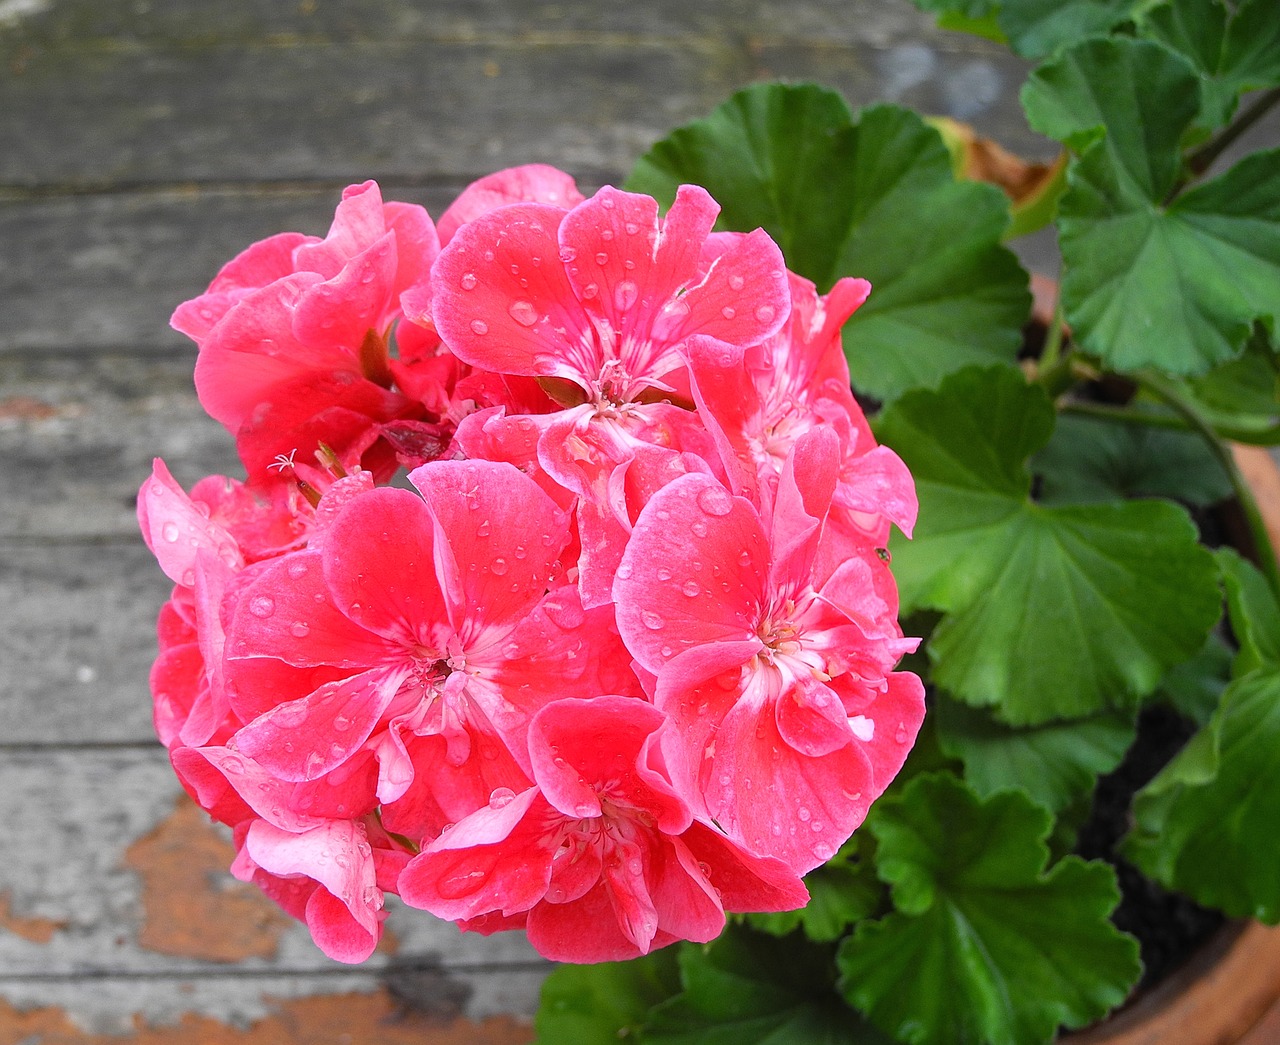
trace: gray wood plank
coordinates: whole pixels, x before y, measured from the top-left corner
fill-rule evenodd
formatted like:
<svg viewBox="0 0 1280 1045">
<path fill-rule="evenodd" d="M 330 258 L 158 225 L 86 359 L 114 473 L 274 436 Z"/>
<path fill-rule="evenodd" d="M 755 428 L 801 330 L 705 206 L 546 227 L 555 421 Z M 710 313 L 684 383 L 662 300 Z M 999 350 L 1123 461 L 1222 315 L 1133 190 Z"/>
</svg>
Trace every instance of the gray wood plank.
<svg viewBox="0 0 1280 1045">
<path fill-rule="evenodd" d="M 51 744 L 144 743 L 153 740 L 147 678 L 156 649 L 154 634 L 155 615 L 171 588 L 140 540 L 131 543 L 66 545 L 0 541 L 0 739 L 6 744 Z M 0 814 L 2 825 L 12 821 Z"/>
<path fill-rule="evenodd" d="M 179 303 L 203 291 L 223 263 L 254 241 L 287 229 L 322 236 L 328 227 L 345 181 L 313 187 L 278 188 L 267 193 L 253 188 L 197 189 L 44 198 L 0 201 L 0 353 L 26 354 L 36 349 L 192 348 L 191 341 L 168 328 L 168 317 Z M 384 182 L 383 198 L 423 204 L 437 217 L 467 182 L 456 180 L 425 187 Z"/>
<path fill-rule="evenodd" d="M 334 973 L 342 967 L 316 949 L 304 925 L 289 918 L 276 935 L 274 953 L 252 956 L 236 962 L 214 962 L 189 954 L 161 953 L 144 945 L 141 932 L 148 903 L 140 861 L 159 859 L 130 853 L 131 847 L 168 822 L 182 793 L 163 750 L 157 747 L 138 750 L 8 751 L 0 767 L 0 822 L 6 825 L 5 861 L 0 862 L 0 894 L 6 894 L 14 917 L 44 919 L 56 926 L 46 939 L 31 939 L 14 932 L 0 932 L 0 982 L 25 980 L 46 982 L 62 978 L 119 974 L 192 977 L 221 968 L 250 970 L 267 975 Z M 397 938 L 396 953 L 376 952 L 364 968 L 374 973 L 419 959 L 433 959 L 450 968 L 538 967 L 543 963 L 520 932 L 486 936 L 460 933 L 455 926 L 392 901 L 386 928 Z M 219 866 L 208 887 L 214 894 L 234 884 Z M 200 822 L 197 832 L 226 832 Z M 222 928 L 207 924 L 203 931 L 217 934 Z"/>
</svg>

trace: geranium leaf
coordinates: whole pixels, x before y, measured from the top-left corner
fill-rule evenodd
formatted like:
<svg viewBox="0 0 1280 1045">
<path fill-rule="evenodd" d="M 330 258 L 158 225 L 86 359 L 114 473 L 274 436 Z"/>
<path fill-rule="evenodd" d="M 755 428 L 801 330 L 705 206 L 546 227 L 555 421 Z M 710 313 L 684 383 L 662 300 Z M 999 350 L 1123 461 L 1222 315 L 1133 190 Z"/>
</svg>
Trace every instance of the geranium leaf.
<svg viewBox="0 0 1280 1045">
<path fill-rule="evenodd" d="M 1013 362 L 1029 305 L 1025 274 L 1000 239 L 1008 221 L 1007 202 L 992 185 L 955 181 L 941 136 L 910 111 L 890 106 L 870 107 L 853 120 L 839 95 L 815 86 L 768 84 L 741 90 L 709 117 L 679 129 L 641 158 L 626 184 L 669 204 L 680 182 L 700 183 L 723 205 L 718 228 L 742 231 L 763 227 L 781 245 L 789 267 L 825 288 L 843 275 L 863 276 L 873 282 L 873 294 L 845 328 L 845 343 L 855 386 L 886 400 L 911 387 L 936 384 L 942 376 L 971 363 Z"/>
<path fill-rule="evenodd" d="M 988 713 L 941 697 L 934 708 L 942 750 L 964 762 L 964 779 L 983 797 L 1001 789 L 1016 788 L 1055 814 L 1090 795 L 1100 773 L 1110 772 L 1118 765 L 1135 738 L 1133 715 L 1109 711 L 1081 720 L 1051 722 L 1040 726 L 1017 728 L 1001 723 Z"/>
<path fill-rule="evenodd" d="M 1126 423 L 1088 416 L 1060 416 L 1049 444 L 1032 459 L 1031 470 L 1041 477 L 1040 501 L 1049 504 L 1080 504 L 1146 496 L 1174 498 L 1195 505 L 1211 505 L 1232 495 L 1231 481 L 1200 435 L 1188 432 Z"/>
<path fill-rule="evenodd" d="M 634 1035 L 651 1007 L 676 995 L 680 990 L 676 948 L 666 948 L 630 961 L 600 963 L 592 965 L 563 965 L 556 968 L 544 982 L 535 1024 L 539 1042 L 550 1045 L 572 1042 L 582 1045 L 614 1045 L 627 1035 Z"/>
<path fill-rule="evenodd" d="M 865 922 L 842 944 L 837 959 L 844 995 L 879 1027 L 904 1042 L 1009 1045 L 1050 1041 L 1058 1026 L 1078 1027 L 1093 1021 L 1121 1002 L 1140 973 L 1136 941 L 1119 932 L 1107 918 L 1120 898 L 1112 868 L 1067 856 L 1046 872 L 1051 815 L 1018 792 L 999 792 L 983 800 L 948 774 L 916 778 L 898 798 L 878 803 L 868 823 L 878 842 L 877 859 L 880 875 L 891 884 L 896 911 L 876 922 Z"/>
<path fill-rule="evenodd" d="M 1202 413 L 1220 432 L 1238 441 L 1268 444 L 1280 443 L 1280 363 L 1271 348 L 1266 331 L 1258 324 L 1248 342 L 1243 355 L 1204 374 L 1184 382 L 1187 391 L 1197 402 Z"/>
<path fill-rule="evenodd" d="M 1223 125 L 1232 117 L 1240 93 L 1280 82 L 1280 21 L 1271 0 L 1243 0 L 1232 13 L 1218 0 L 1169 0 L 1141 13 L 1140 28 L 1144 36 L 1164 43 L 1189 59 L 1200 77 L 1202 88 L 1201 121 L 1208 130 Z"/>
<path fill-rule="evenodd" d="M 1025 57 L 1038 58 L 1049 54 L 1061 47 L 1087 37 L 1105 33 L 1129 19 L 1142 0 L 1002 0 L 997 20 L 1014 50 Z"/>
<path fill-rule="evenodd" d="M 714 942 L 703 947 L 686 945 L 678 952 L 684 993 L 654 1009 L 640 1039 L 650 1045 L 889 1045 L 882 1035 L 847 1008 L 834 989 L 830 949 L 811 944 L 796 934 L 783 939 L 759 935 L 741 927 L 731 927 Z"/>
<path fill-rule="evenodd" d="M 806 875 L 804 881 L 810 893 L 810 901 L 800 910 L 747 915 L 747 922 L 754 928 L 775 936 L 785 936 L 800 927 L 808 938 L 816 942 L 830 942 L 839 938 L 849 926 L 872 914 L 881 903 L 884 890 L 875 874 L 873 861 L 859 851 L 867 848 L 863 837 L 856 833 L 832 858 Z"/>
<path fill-rule="evenodd" d="M 1087 40 L 1037 69 L 1024 89 L 1023 100 L 1033 127 L 1083 151 L 1068 169 L 1068 190 L 1059 201 L 1059 229 L 1065 272 L 1061 287 L 1066 316 L 1078 341 L 1117 371 L 1153 366 L 1175 374 L 1198 374 L 1239 355 L 1257 319 L 1272 328 L 1280 308 L 1280 149 L 1251 155 L 1219 177 L 1169 199 L 1181 174 L 1180 140 L 1198 112 L 1199 80 L 1188 60 L 1159 44 L 1141 39 Z"/>
<path fill-rule="evenodd" d="M 1280 606 L 1262 574 L 1232 549 L 1224 548 L 1216 552 L 1226 591 L 1230 623 L 1239 648 L 1233 668 L 1236 677 L 1241 677 L 1259 668 L 1280 669 Z"/>
<path fill-rule="evenodd" d="M 1177 711 L 1201 726 L 1207 723 L 1218 706 L 1231 675 L 1232 651 L 1216 632 L 1211 632 L 1202 650 L 1191 659 L 1171 669 L 1160 685 L 1160 695 L 1169 701 Z"/>
<path fill-rule="evenodd" d="M 1133 813 L 1135 827 L 1121 845 L 1123 855 L 1146 874 L 1169 887 L 1186 893 L 1200 903 L 1237 917 L 1249 916 L 1273 923 L 1280 921 L 1280 846 L 1275 828 L 1276 809 L 1280 807 L 1280 666 L 1257 670 L 1229 685 L 1213 718 L 1135 798 Z"/>
<path fill-rule="evenodd" d="M 990 706 L 1008 724 L 1027 725 L 1087 716 L 1106 707 L 1126 707 L 1152 691 L 1169 668 L 1199 651 L 1220 610 L 1212 556 L 1197 543 L 1196 529 L 1183 509 L 1162 501 L 1141 501 L 1072 507 L 1044 506 L 1031 501 L 1027 458 L 1049 440 L 1055 415 L 1046 395 L 1012 370 L 966 370 L 945 380 L 937 392 L 914 391 L 884 411 L 876 428 L 881 438 L 901 455 L 915 477 L 922 511 L 913 542 L 894 542 L 895 571 L 905 613 L 922 606 L 946 611 L 927 645 L 935 683 L 973 706 Z"/>
</svg>

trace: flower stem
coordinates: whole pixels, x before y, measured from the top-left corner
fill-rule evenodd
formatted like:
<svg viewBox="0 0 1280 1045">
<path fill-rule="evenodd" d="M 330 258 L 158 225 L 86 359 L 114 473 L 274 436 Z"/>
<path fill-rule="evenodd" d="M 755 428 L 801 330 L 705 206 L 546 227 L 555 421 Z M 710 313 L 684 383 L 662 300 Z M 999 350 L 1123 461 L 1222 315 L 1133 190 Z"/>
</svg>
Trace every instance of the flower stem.
<svg viewBox="0 0 1280 1045">
<path fill-rule="evenodd" d="M 1225 128 L 1218 134 L 1192 153 L 1188 160 L 1188 167 L 1195 178 L 1203 175 L 1221 154 L 1280 100 L 1280 88 L 1273 88 L 1260 95 Z"/>
<path fill-rule="evenodd" d="M 1227 444 L 1192 402 L 1171 382 L 1163 376 L 1149 371 L 1141 371 L 1131 375 L 1141 387 L 1163 401 L 1185 420 L 1188 426 L 1202 436 L 1229 479 L 1241 508 L 1252 539 L 1257 564 L 1277 598 L 1280 599 L 1280 565 L 1257 503 Z"/>
</svg>

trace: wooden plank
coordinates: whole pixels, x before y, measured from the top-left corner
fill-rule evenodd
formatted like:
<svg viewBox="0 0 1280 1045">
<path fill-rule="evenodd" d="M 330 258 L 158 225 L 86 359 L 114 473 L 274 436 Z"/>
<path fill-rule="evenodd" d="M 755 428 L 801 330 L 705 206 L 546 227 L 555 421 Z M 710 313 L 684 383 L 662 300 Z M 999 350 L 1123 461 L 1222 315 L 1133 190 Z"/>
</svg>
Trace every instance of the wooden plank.
<svg viewBox="0 0 1280 1045">
<path fill-rule="evenodd" d="M 751 74 L 738 51 L 703 41 L 608 40 L 567 43 L 459 42 L 301 42 L 199 46 L 128 44 L 32 49 L 20 75 L 6 78 L 0 116 L 0 184 L 87 186 L 187 181 L 262 181 L 446 176 L 468 178 L 507 165 L 541 160 L 576 170 L 621 171 L 670 126 L 702 114 Z M 0 69 L 14 59 L 0 49 Z"/>
<path fill-rule="evenodd" d="M 267 995 L 285 998 L 391 986 L 412 994 L 415 983 L 428 997 L 452 991 L 457 1010 L 475 1018 L 501 1013 L 529 1013 L 547 967 L 519 932 L 480 937 L 392 901 L 385 944 L 366 964 L 354 970 L 329 960 L 313 945 L 304 926 L 282 915 L 254 889 L 237 883 L 225 872 L 234 853 L 223 829 L 212 827 L 181 793 L 163 751 L 158 749 L 8 752 L 0 768 L 0 821 L 6 825 L 6 858 L 0 865 L 0 891 L 8 907 L 6 931 L 0 931 L 0 997 L 19 1009 L 51 1004 L 74 1010 L 82 1025 L 102 1031 L 125 1028 L 136 1011 L 152 1022 L 170 1021 L 189 1011 L 241 1023 L 264 1016 Z M 34 922 L 49 928 L 39 934 L 19 931 Z M 228 946 L 212 946 L 221 935 Z"/>
<path fill-rule="evenodd" d="M 338 40 L 463 40 L 500 35 L 529 38 L 589 33 L 669 38 L 693 35 L 786 39 L 861 40 L 880 44 L 905 37 L 935 39 L 942 45 L 965 38 L 933 28 L 933 19 L 906 0 L 718 0 L 714 3 L 691 3 L 687 0 L 648 0 L 644 3 L 589 3 L 560 0 L 434 0 L 429 4 L 413 4 L 398 0 L 306 0 L 286 4 L 273 0 L 224 0 L 214 6 L 200 0 L 172 0 L 142 8 L 90 0 L 60 0 L 56 3 L 27 0 L 9 18 L 9 35 L 30 47 L 109 39 L 185 41 L 189 43 L 294 38 Z"/>
<path fill-rule="evenodd" d="M 121 544 L 41 544 L 5 541 L 0 542 L 0 736 L 5 744 L 120 743 L 152 741 L 147 677 L 155 652 L 154 619 L 171 586 L 140 541 Z"/>
<path fill-rule="evenodd" d="M 45 353 L 0 357 L 0 451 L 7 495 L 0 503 L 0 538 L 19 537 L 37 539 L 108 538 L 137 539 L 135 504 L 137 488 L 151 472 L 152 458 L 161 456 L 186 486 L 207 473 L 242 475 L 230 433 L 203 413 L 195 394 L 192 378 L 195 347 L 171 356 Z"/>
<path fill-rule="evenodd" d="M 252 189 L 198 189 L 0 201 L 0 293 L 0 353 L 29 353 L 32 349 L 191 348 L 191 341 L 168 328 L 168 316 L 179 303 L 203 291 L 221 266 L 250 243 L 286 229 L 322 236 L 330 224 L 344 181 L 318 187 L 277 189 L 267 193 Z M 447 181 L 425 188 L 384 182 L 383 198 L 423 204 L 437 217 L 464 186 L 466 181 Z"/>
</svg>

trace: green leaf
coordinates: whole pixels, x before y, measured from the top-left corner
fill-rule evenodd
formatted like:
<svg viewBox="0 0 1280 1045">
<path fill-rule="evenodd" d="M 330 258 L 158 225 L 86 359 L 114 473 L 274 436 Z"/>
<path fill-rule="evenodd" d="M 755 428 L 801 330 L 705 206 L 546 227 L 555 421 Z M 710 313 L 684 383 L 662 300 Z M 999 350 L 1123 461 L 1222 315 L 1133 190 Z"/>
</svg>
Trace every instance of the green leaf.
<svg viewBox="0 0 1280 1045">
<path fill-rule="evenodd" d="M 1244 0 L 1231 13 L 1220 0 L 1169 0 L 1146 11 L 1140 18 L 1140 29 L 1145 37 L 1157 40 L 1188 58 L 1200 77 L 1202 89 L 1201 121 L 1209 130 L 1223 125 L 1231 118 L 1241 92 L 1280 83 L 1280 23 L 1273 0 Z"/>
<path fill-rule="evenodd" d="M 837 959 L 844 996 L 882 1029 L 905 1042 L 989 1045 L 1023 1045 L 1050 1040 L 1058 1026 L 1079 1027 L 1099 1018 L 1123 1000 L 1140 971 L 1136 941 L 1117 931 L 1107 918 L 1120 898 L 1111 867 L 1069 856 L 1047 871 L 1050 814 L 1018 792 L 999 792 L 982 801 L 958 781 L 946 774 L 915 779 L 898 799 L 878 803 L 868 823 L 878 842 L 877 858 L 881 876 L 891 884 L 897 911 L 877 922 L 865 922 L 841 946 Z"/>
<path fill-rule="evenodd" d="M 1219 705 L 1223 693 L 1230 680 L 1231 674 L 1232 651 L 1216 632 L 1211 632 L 1202 650 L 1191 659 L 1171 669 L 1160 685 L 1160 695 L 1169 701 L 1177 711 L 1200 726 L 1207 723 Z"/>
<path fill-rule="evenodd" d="M 1280 921 L 1280 835 L 1276 830 L 1276 812 L 1280 807 L 1280 668 L 1272 667 L 1252 672 L 1229 686 L 1214 717 L 1136 797 L 1133 809 L 1135 826 L 1120 848 L 1124 856 L 1150 877 L 1234 917 L 1250 916 L 1272 923 Z"/>
<path fill-rule="evenodd" d="M 848 927 L 875 912 L 882 900 L 883 889 L 875 874 L 872 860 L 858 852 L 866 847 L 863 838 L 855 834 L 831 859 L 805 876 L 804 881 L 810 893 L 808 905 L 796 911 L 746 915 L 747 923 L 754 928 L 775 936 L 785 936 L 800 927 L 808 938 L 816 942 L 830 942 L 839 938 Z"/>
<path fill-rule="evenodd" d="M 964 778 L 982 797 L 1003 789 L 1017 789 L 1055 814 L 1086 798 L 1093 790 L 1099 774 L 1110 772 L 1118 765 L 1135 738 L 1134 716 L 1110 711 L 1082 720 L 1052 722 L 1037 727 L 1017 728 L 1003 724 L 987 713 L 943 698 L 938 701 L 935 711 L 943 751 L 964 761 Z"/>
<path fill-rule="evenodd" d="M 1259 669 L 1280 669 L 1280 606 L 1261 572 L 1232 549 L 1222 548 L 1216 554 L 1226 591 L 1229 618 L 1239 649 L 1233 668 L 1237 678 Z"/>
<path fill-rule="evenodd" d="M 795 935 L 782 939 L 759 935 L 740 927 L 730 927 L 719 939 L 705 946 L 684 945 L 678 953 L 684 992 L 654 1010 L 641 1035 L 646 1045 L 889 1045 L 882 1036 L 846 1007 L 834 988 L 830 949 L 816 946 Z"/>
<path fill-rule="evenodd" d="M 1280 363 L 1271 348 L 1266 332 L 1258 325 L 1248 342 L 1242 356 L 1184 384 L 1188 393 L 1199 404 L 1201 411 L 1219 432 L 1234 440 L 1269 445 L 1280 442 Z"/>
<path fill-rule="evenodd" d="M 1199 80 L 1187 60 L 1158 44 L 1140 39 L 1088 40 L 1035 71 L 1023 91 L 1023 102 L 1033 127 L 1083 151 L 1068 169 L 1068 189 L 1059 202 L 1059 232 L 1065 272 L 1061 287 L 1066 316 L 1080 345 L 1120 371 L 1154 366 L 1173 374 L 1198 374 L 1239 355 L 1258 319 L 1272 329 L 1280 306 L 1280 149 L 1252 154 L 1221 176 L 1167 200 L 1178 186 L 1181 173 L 1180 139 L 1198 113 Z"/>
<path fill-rule="evenodd" d="M 678 129 L 640 158 L 626 185 L 669 203 L 680 183 L 693 182 L 707 188 L 722 206 L 718 228 L 745 231 L 761 226 L 779 243 L 790 268 L 826 289 L 842 275 L 862 276 L 873 282 L 873 294 L 845 328 L 845 344 L 854 384 L 884 400 L 912 387 L 936 384 L 944 375 L 971 363 L 1013 362 L 1029 306 L 1025 272 L 999 240 L 1008 222 L 1007 200 L 994 186 L 955 181 L 942 138 L 912 111 L 889 106 L 869 107 L 854 121 L 839 94 L 812 85 L 765 84 L 741 90 L 706 119 Z"/>
<path fill-rule="evenodd" d="M 1060 505 L 1103 502 L 1135 497 L 1165 497 L 1196 505 L 1210 505 L 1231 496 L 1233 490 L 1230 479 L 1201 436 L 1191 432 L 1145 426 L 1089 416 L 1060 416 L 1050 442 L 1032 459 L 1031 470 L 1042 478 L 1040 502 Z"/>
<path fill-rule="evenodd" d="M 1083 717 L 1108 707 L 1129 707 L 1152 691 L 1169 668 L 1199 651 L 1220 610 L 1213 558 L 1197 543 L 1196 529 L 1184 510 L 1167 502 L 1143 501 L 1075 507 L 1044 506 L 1031 501 L 1027 459 L 1050 439 L 1055 411 L 1041 388 L 1027 385 L 1018 372 L 1003 370 L 966 370 L 947 379 L 937 392 L 917 391 L 905 396 L 882 414 L 876 427 L 881 440 L 900 453 L 916 480 L 921 514 L 913 542 L 894 541 L 894 566 L 904 613 L 923 606 L 945 611 L 928 644 L 934 682 L 973 706 L 991 706 L 1002 720 L 1019 726 Z"/>
<path fill-rule="evenodd" d="M 633 960 L 582 966 L 563 965 L 556 968 L 544 982 L 535 1024 L 539 1042 L 551 1045 L 573 1042 L 577 1045 L 617 1045 L 619 1040 L 636 1033 L 651 1007 L 676 995 L 680 987 L 675 948 L 665 948 Z"/>
<path fill-rule="evenodd" d="M 938 27 L 949 30 L 970 33 L 1003 44 L 1008 42 L 998 24 L 997 17 L 999 6 L 998 0 L 912 0 L 918 8 L 936 15 Z"/>
<path fill-rule="evenodd" d="M 1003 0 L 997 20 L 1014 50 L 1025 57 L 1038 58 L 1050 54 L 1061 47 L 1073 44 L 1087 37 L 1105 33 L 1130 19 L 1134 10 L 1143 0 Z"/>
</svg>

